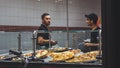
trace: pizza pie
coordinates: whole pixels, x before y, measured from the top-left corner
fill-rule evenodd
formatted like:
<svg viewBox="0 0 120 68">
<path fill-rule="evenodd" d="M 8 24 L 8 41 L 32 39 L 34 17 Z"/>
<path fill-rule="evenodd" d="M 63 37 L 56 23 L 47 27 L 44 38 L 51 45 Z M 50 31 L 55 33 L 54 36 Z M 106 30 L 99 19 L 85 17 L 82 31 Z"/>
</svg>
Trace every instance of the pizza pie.
<svg viewBox="0 0 120 68">
<path fill-rule="evenodd" d="M 35 53 L 35 57 L 37 58 L 41 58 L 45 57 L 48 53 L 48 51 L 46 50 L 37 50 Z M 31 57 L 32 55 L 32 53 L 26 53 L 22 55 L 25 57 Z"/>
<path fill-rule="evenodd" d="M 6 57 L 4 56 L 0 56 L 0 60 L 4 59 Z"/>
<path fill-rule="evenodd" d="M 24 56 L 22 57 L 27 57 L 25 58 L 32 56 L 32 53 L 26 53 L 22 55 Z"/>
<path fill-rule="evenodd" d="M 69 48 L 61 47 L 56 47 L 58 48 L 54 48 L 53 51 L 57 52 L 61 52 L 69 50 L 67 49 Z"/>
<path fill-rule="evenodd" d="M 60 61 L 64 61 L 68 59 L 70 59 L 74 57 L 74 53 L 70 51 L 66 51 L 64 52 L 60 52 L 56 53 L 54 52 L 48 55 L 52 57 L 52 58 L 51 62 Z"/>
<path fill-rule="evenodd" d="M 74 54 L 80 53 L 82 51 L 79 49 L 73 49 L 69 51 L 74 52 Z"/>
<path fill-rule="evenodd" d="M 89 61 L 96 60 L 96 57 L 99 53 L 99 51 L 92 51 L 90 52 L 84 53 L 74 57 L 73 59 L 67 60 L 65 61 L 68 62 L 84 62 Z"/>
<path fill-rule="evenodd" d="M 42 58 L 47 56 L 48 52 L 47 50 L 37 50 L 36 52 L 36 56 L 35 54 L 36 58 Z"/>
</svg>

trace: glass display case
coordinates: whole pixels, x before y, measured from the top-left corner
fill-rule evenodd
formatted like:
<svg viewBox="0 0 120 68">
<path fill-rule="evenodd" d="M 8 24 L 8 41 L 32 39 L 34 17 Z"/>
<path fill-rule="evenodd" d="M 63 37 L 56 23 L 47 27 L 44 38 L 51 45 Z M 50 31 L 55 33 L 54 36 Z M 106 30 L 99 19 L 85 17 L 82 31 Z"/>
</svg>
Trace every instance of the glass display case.
<svg viewBox="0 0 120 68">
<path fill-rule="evenodd" d="M 44 32 L 46 31 L 40 31 L 36 30 L 32 32 L 0 32 L 1 42 L 2 42 L 0 48 L 1 48 L 0 58 L 0 63 L 10 62 L 13 63 L 28 63 L 28 67 L 29 67 L 29 63 L 31 68 L 31 64 L 38 64 L 55 64 L 55 66 L 59 64 L 68 65 L 88 65 L 89 68 L 89 65 L 92 65 L 96 67 L 101 68 L 102 64 L 102 60 L 98 57 L 97 59 L 97 56 L 102 55 L 100 47 L 102 46 L 98 46 L 98 50 L 88 52 L 84 53 L 80 47 L 80 43 L 86 42 L 90 42 L 90 36 L 91 30 L 69 30 L 68 32 L 64 30 L 50 31 Z M 57 44 L 53 46 L 49 46 L 49 48 L 47 49 L 41 49 L 37 50 L 36 47 L 36 45 L 37 33 L 49 33 L 50 36 L 49 40 L 53 39 L 58 41 L 58 43 Z M 99 44 L 100 45 L 101 45 L 100 39 L 100 35 L 98 38 Z M 42 55 L 42 52 L 41 51 L 45 52 L 47 54 Z M 37 53 L 39 53 L 40 51 L 40 54 L 38 55 Z M 98 32 L 98 31 L 96 31 L 94 32 Z M 8 42 L 10 43 L 5 43 Z M 49 44 L 51 44 L 50 42 Z M 40 55 L 42 56 L 38 56 Z M 72 67 L 74 68 L 74 66 Z M 99 32 L 100 33 L 100 30 Z M 70 36 L 67 36 L 68 35 Z M 58 57 L 55 57 L 56 56 Z M 63 58 L 65 59 L 62 59 Z M 44 65 L 43 66 L 44 68 Z"/>
<path fill-rule="evenodd" d="M 94 12 L 98 14 L 98 16 L 101 16 L 101 0 L 94 0 L 94 2 L 89 0 L 19 0 L 21 1 L 15 0 L 6 0 L 2 1 L 2 0 L 0 2 L 1 7 L 3 10 L 0 14 L 0 24 L 3 25 L 9 25 L 11 26 L 15 24 L 16 28 L 13 27 L 10 28 L 9 27 L 2 29 L 0 29 L 0 56 L 0 68 L 27 68 L 32 68 L 36 67 L 41 68 L 87 68 L 102 68 L 102 53 L 101 30 L 99 31 L 94 31 L 100 33 L 97 37 L 98 44 L 97 49 L 96 51 L 83 52 L 82 49 L 84 45 L 80 45 L 86 42 L 90 42 L 91 40 L 91 30 L 87 29 L 87 24 L 85 23 L 85 19 L 84 15 L 90 13 Z M 56 45 L 52 46 L 51 47 L 51 42 L 49 42 L 49 47 L 48 49 L 40 48 L 42 49 L 37 49 L 36 40 L 37 42 L 37 34 L 40 33 L 48 33 L 49 35 L 49 41 L 54 40 L 58 41 Z M 50 27 L 54 28 L 48 31 L 38 31 L 37 28 L 41 21 L 41 23 L 42 23 L 40 14 L 46 13 L 46 12 L 50 14 L 51 18 L 51 23 Z M 99 26 L 100 21 L 96 24 Z M 61 29 L 63 30 L 59 30 L 59 28 Z M 17 28 L 19 25 L 20 27 Z M 30 26 L 30 28 L 27 27 Z M 91 48 L 88 49 L 91 50 Z M 13 28 L 13 32 L 12 29 L 12 28 Z"/>
</svg>

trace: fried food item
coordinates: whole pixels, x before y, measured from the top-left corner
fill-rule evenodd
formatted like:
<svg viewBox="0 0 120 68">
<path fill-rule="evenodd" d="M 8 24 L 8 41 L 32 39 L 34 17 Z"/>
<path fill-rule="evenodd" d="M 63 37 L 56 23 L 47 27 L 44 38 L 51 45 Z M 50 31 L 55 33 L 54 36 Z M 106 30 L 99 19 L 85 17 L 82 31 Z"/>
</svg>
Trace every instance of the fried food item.
<svg viewBox="0 0 120 68">
<path fill-rule="evenodd" d="M 51 62 L 60 61 L 64 61 L 68 59 L 70 59 L 74 57 L 74 53 L 69 51 L 64 51 L 66 52 L 53 53 L 49 54 L 49 57 L 50 55 L 53 59 L 52 58 Z"/>
</svg>

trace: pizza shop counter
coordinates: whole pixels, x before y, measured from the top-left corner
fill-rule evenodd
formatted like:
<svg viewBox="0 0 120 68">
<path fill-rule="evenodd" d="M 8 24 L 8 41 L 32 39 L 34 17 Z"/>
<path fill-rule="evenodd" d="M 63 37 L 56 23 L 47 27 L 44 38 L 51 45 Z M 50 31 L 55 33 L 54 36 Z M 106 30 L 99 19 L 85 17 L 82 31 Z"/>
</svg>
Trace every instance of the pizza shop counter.
<svg viewBox="0 0 120 68">
<path fill-rule="evenodd" d="M 73 63 L 69 62 L 71 63 L 67 62 L 62 62 L 64 61 L 58 62 L 44 62 L 40 60 L 34 61 L 22 60 L 24 61 L 19 61 L 5 60 L 0 60 L 0 68 L 102 68 L 102 64 L 100 64 L 98 60 L 94 61 L 90 62 L 92 61 L 88 62 L 80 63 L 82 62 L 74 63 Z"/>
<path fill-rule="evenodd" d="M 67 55 L 70 55 L 77 51 L 78 52 L 78 50 L 71 50 L 73 51 L 58 52 L 59 53 L 54 52 L 50 53 L 50 54 L 48 53 L 47 55 L 38 59 L 35 58 L 35 57 L 31 56 L 30 50 L 29 53 L 27 51 L 26 55 L 22 56 L 11 54 L 4 57 L 6 58 L 0 57 L 4 59 L 0 60 L 0 68 L 102 68 L 102 63 L 100 63 L 100 61 L 98 59 L 90 61 L 84 62 L 76 62 L 72 61 L 74 62 L 69 61 L 65 62 L 67 61 L 50 61 L 54 58 L 56 58 L 53 56 L 57 56 L 56 60 L 63 58 L 68 60 L 70 59 L 65 58 L 64 54 L 65 56 L 65 53 L 67 58 Z M 95 52 L 96 54 L 96 50 L 93 54 L 93 52 L 87 53 L 82 53 L 80 52 L 74 55 L 72 56 L 75 56 L 71 59 L 77 58 L 75 59 L 81 59 L 85 57 L 86 55 L 90 55 L 89 56 L 94 54 Z M 44 51 L 44 54 L 46 50 L 40 50 L 39 49 L 38 54 L 42 52 L 43 53 Z M 39 56 L 41 55 L 37 55 L 36 57 Z M 50 55 L 48 56 L 47 56 L 48 54 Z M 53 57 L 50 57 L 51 56 Z"/>
<path fill-rule="evenodd" d="M 71 63 L 57 62 L 40 62 L 42 61 L 38 62 L 40 61 L 25 62 L 19 62 L 5 61 L 0 61 L 0 68 L 102 68 L 102 64 L 94 63 Z"/>
</svg>

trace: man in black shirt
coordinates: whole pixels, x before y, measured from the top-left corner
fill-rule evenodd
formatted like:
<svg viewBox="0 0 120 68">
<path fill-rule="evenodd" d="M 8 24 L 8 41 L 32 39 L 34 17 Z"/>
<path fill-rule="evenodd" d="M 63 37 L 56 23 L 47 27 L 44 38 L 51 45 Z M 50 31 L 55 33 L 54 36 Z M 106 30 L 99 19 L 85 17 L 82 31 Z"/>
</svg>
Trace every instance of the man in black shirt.
<svg viewBox="0 0 120 68">
<path fill-rule="evenodd" d="M 49 35 L 48 28 L 51 22 L 51 18 L 49 14 L 48 13 L 44 13 L 41 15 L 42 23 L 38 30 L 39 30 L 39 33 L 41 29 L 42 30 L 46 33 L 42 33 L 42 32 L 37 34 L 37 43 L 36 41 L 37 44 L 36 49 L 42 49 L 40 48 L 45 49 L 49 48 L 49 44 L 50 42 L 52 46 L 53 45 L 57 44 L 57 41 L 51 40 L 49 40 Z"/>
<path fill-rule="evenodd" d="M 80 44 L 80 47 L 83 52 L 87 52 L 91 51 L 98 50 L 99 42 L 98 38 L 99 36 L 99 29 L 100 29 L 97 25 L 98 16 L 94 13 L 92 13 L 88 15 L 85 15 L 86 19 L 86 23 L 87 23 L 89 27 L 90 25 L 91 31 L 91 35 L 90 42 L 83 42 L 81 46 Z"/>
</svg>

